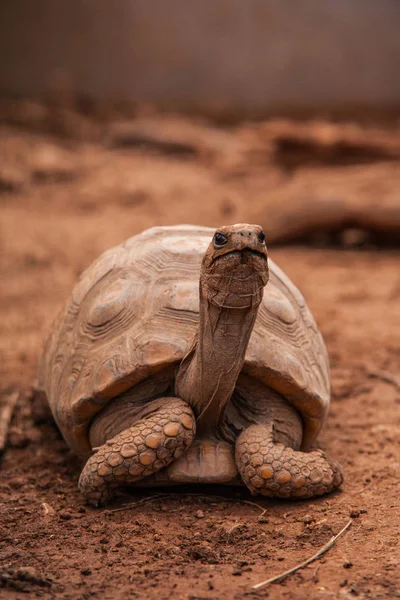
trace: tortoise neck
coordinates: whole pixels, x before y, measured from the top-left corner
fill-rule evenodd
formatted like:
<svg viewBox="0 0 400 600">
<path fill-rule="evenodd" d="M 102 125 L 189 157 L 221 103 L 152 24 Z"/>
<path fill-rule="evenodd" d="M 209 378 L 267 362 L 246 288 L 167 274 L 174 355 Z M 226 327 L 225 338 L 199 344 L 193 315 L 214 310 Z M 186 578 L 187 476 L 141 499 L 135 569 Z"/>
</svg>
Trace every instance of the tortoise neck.
<svg viewBox="0 0 400 600">
<path fill-rule="evenodd" d="M 199 327 L 191 349 L 182 362 L 179 368 L 176 379 L 176 391 L 177 395 L 188 402 L 196 414 L 198 432 L 203 434 L 212 432 L 220 421 L 236 385 L 237 380 L 243 366 L 246 351 L 256 318 L 258 306 L 261 298 L 245 308 L 228 308 L 211 303 L 200 291 L 200 314 Z"/>
</svg>

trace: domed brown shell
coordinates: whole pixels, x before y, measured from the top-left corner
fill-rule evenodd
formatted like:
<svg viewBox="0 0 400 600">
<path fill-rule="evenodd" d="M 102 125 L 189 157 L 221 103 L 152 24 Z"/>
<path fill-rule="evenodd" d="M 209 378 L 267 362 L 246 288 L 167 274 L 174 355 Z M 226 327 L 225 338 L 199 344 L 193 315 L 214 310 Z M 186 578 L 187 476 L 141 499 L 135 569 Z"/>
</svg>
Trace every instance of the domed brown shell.
<svg viewBox="0 0 400 600">
<path fill-rule="evenodd" d="M 211 228 L 184 225 L 152 228 L 132 237 L 122 244 L 107 251 L 83 273 L 64 309 L 54 323 L 42 357 L 40 378 L 56 421 L 68 444 L 79 454 L 89 453 L 88 425 L 95 414 L 115 397 L 169 365 L 178 365 L 189 349 L 198 323 L 199 275 L 201 260 L 214 232 Z M 267 285 L 247 351 L 243 372 L 275 389 L 289 400 L 301 412 L 305 426 L 303 448 L 307 448 L 316 437 L 324 420 L 329 403 L 329 370 L 326 350 L 322 338 L 301 294 L 279 268 L 270 260 L 270 280 Z"/>
</svg>

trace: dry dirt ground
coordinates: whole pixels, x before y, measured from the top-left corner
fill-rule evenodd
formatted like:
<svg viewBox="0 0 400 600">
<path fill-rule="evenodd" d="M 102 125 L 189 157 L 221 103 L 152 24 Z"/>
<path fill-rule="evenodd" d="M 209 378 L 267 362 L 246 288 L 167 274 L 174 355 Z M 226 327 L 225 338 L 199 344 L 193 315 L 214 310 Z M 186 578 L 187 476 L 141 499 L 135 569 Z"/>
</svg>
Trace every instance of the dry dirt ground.
<svg viewBox="0 0 400 600">
<path fill-rule="evenodd" d="M 19 395 L 0 468 L 0 597 L 6 599 L 33 597 L 72 599 L 166 598 L 209 599 L 274 598 L 278 599 L 343 598 L 393 599 L 400 596 L 399 499 L 400 455 L 400 250 L 375 246 L 368 233 L 355 227 L 330 237 L 317 231 L 309 238 L 314 245 L 271 246 L 270 254 L 302 291 L 322 330 L 330 356 L 333 388 L 331 412 L 318 444 L 342 463 L 346 480 L 340 492 L 314 500 L 291 502 L 252 498 L 243 490 L 197 488 L 169 491 L 127 492 L 105 510 L 86 507 L 76 488 L 80 465 L 58 433 L 44 401 L 33 390 L 42 340 L 80 273 L 100 252 L 149 226 L 187 222 L 214 225 L 243 221 L 261 222 L 273 239 L 270 213 L 289 210 L 297 198 L 354 200 L 379 209 L 379 202 L 400 206 L 399 130 L 354 128 L 337 130 L 325 124 L 271 124 L 224 129 L 192 121 L 146 117 L 147 121 L 104 126 L 71 114 L 66 120 L 52 119 L 50 127 L 37 106 L 32 108 L 24 122 L 18 113 L 0 127 L 0 407 L 17 391 Z M 311 556 L 352 518 L 352 526 L 323 557 L 285 580 L 254 592 L 251 586 L 284 571 Z M 287 141 L 279 145 L 278 137 L 284 129 Z M 305 144 L 297 139 L 309 135 Z M 336 143 L 335 130 L 343 145 Z"/>
</svg>

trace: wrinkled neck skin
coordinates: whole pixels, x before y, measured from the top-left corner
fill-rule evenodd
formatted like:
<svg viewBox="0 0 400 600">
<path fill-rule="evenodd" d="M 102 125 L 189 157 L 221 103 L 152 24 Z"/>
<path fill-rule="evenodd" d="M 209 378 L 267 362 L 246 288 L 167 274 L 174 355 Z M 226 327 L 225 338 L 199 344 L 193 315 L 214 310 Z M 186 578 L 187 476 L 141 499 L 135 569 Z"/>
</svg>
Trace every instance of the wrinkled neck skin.
<svg viewBox="0 0 400 600">
<path fill-rule="evenodd" d="M 200 281 L 200 313 L 199 328 L 191 348 L 179 367 L 176 379 L 176 394 L 190 404 L 197 418 L 197 431 L 200 436 L 212 436 L 222 418 L 244 364 L 245 354 L 257 315 L 257 311 L 263 295 L 263 288 L 256 274 L 253 281 L 247 281 L 245 286 L 240 286 L 240 281 L 235 284 L 242 288 L 228 293 L 225 288 L 233 289 L 235 285 L 230 275 L 228 284 L 221 287 L 214 281 Z"/>
</svg>

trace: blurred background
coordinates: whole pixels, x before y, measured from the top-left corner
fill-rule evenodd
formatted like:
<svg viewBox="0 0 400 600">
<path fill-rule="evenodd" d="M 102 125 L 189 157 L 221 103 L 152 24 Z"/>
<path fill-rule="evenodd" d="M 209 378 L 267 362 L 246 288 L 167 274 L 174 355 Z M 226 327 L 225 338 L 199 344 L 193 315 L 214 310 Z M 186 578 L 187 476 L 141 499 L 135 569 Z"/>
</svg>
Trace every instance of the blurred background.
<svg viewBox="0 0 400 600">
<path fill-rule="evenodd" d="M 0 192 L 36 195 L 38 226 L 45 227 L 39 202 L 51 192 L 52 202 L 46 209 L 57 214 L 73 203 L 80 212 L 79 223 L 89 228 L 106 211 L 111 211 L 114 219 L 122 218 L 123 236 L 155 223 L 189 222 L 216 225 L 226 221 L 255 220 L 263 223 L 271 243 L 298 240 L 359 246 L 380 238 L 380 243 L 397 240 L 400 223 L 398 187 L 400 79 L 398 75 L 400 51 L 400 6 L 396 0 L 345 0 L 331 1 L 305 0 L 295 4 L 270 0 L 202 2 L 178 0 L 148 2 L 144 0 L 92 0 L 63 2 L 17 0 L 0 4 L 0 119 L 4 126 L 1 137 Z M 121 236 L 106 228 L 107 244 L 119 241 Z M 103 238 L 95 243 L 97 249 L 104 248 Z M 62 185 L 42 188 L 43 182 Z"/>
<path fill-rule="evenodd" d="M 0 587 L 83 599 L 99 590 L 100 597 L 131 597 L 133 584 L 137 597 L 180 598 L 242 598 L 236 591 L 282 568 L 274 560 L 296 564 L 339 531 L 350 515 L 357 517 L 357 533 L 311 575 L 287 581 L 282 597 L 309 598 L 343 594 L 392 599 L 398 594 L 398 561 L 393 552 L 381 550 L 396 546 L 399 509 L 400 447 L 400 2 L 394 0 L 72 0 L 2 0 L 0 12 L 0 455 L 6 447 L 0 477 L 0 560 L 17 570 L 0 572 Z M 320 444 L 345 467 L 344 492 L 309 505 L 269 504 L 257 522 L 249 506 L 229 509 L 203 506 L 203 521 L 193 517 L 193 498 L 179 517 L 180 533 L 175 536 L 167 508 L 152 503 L 144 519 L 129 529 L 125 518 L 86 513 L 76 488 L 77 467 L 35 392 L 38 357 L 51 322 L 66 300 L 81 272 L 106 249 L 151 226 L 184 223 L 217 226 L 238 222 L 258 222 L 265 228 L 270 255 L 302 291 L 327 343 L 332 373 L 332 409 Z M 108 541 L 119 554 L 107 554 Z"/>
<path fill-rule="evenodd" d="M 50 0 L 2 2 L 0 33 L 0 51 L 3 58 L 0 74 L 2 91 L 41 99 L 52 89 L 62 86 L 69 87 L 70 92 L 105 102 L 154 103 L 158 108 L 243 114 L 249 116 L 288 112 L 376 108 L 381 109 L 397 107 L 400 99 L 400 83 L 397 70 L 400 47 L 398 32 L 400 9 L 397 0 L 325 0 L 305 0 L 295 3 L 272 0 L 226 0 L 198 2 L 194 0 L 145 1 L 119 0 L 111 4 L 107 0 L 63 1 L 55 3 Z"/>
</svg>

